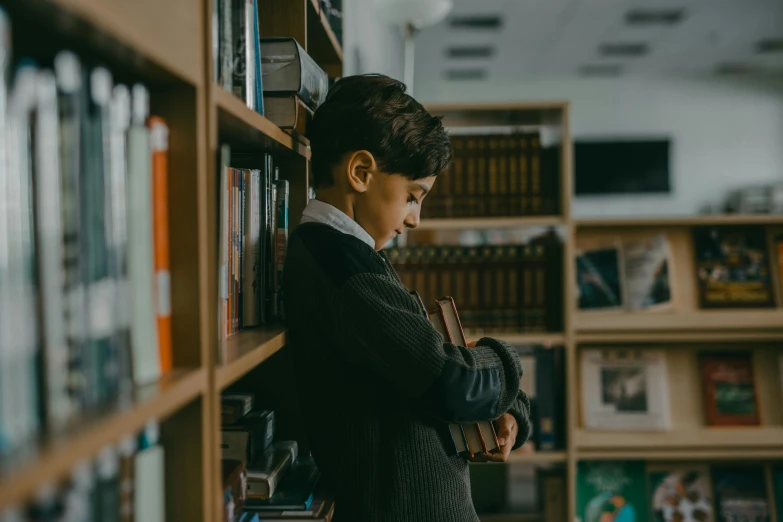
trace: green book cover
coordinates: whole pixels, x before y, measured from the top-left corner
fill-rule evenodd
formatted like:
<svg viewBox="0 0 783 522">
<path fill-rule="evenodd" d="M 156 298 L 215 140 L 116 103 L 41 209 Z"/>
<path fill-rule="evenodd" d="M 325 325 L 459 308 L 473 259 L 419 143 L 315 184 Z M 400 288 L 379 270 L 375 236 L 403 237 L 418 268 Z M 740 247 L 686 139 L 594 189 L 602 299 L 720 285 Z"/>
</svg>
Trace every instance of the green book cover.
<svg viewBox="0 0 783 522">
<path fill-rule="evenodd" d="M 783 465 L 772 467 L 773 481 L 773 496 L 776 509 L 777 517 L 779 521 L 783 520 Z"/>
<path fill-rule="evenodd" d="M 582 522 L 648 522 L 648 514 L 645 465 L 643 461 L 588 461 L 579 463 L 577 473 L 577 521 Z"/>
</svg>

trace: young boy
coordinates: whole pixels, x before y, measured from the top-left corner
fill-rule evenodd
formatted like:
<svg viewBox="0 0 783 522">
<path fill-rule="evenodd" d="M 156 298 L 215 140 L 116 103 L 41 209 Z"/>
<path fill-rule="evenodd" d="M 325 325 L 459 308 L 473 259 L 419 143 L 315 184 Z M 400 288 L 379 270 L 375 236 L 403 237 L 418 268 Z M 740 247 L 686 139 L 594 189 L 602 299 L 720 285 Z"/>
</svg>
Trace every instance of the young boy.
<svg viewBox="0 0 783 522">
<path fill-rule="evenodd" d="M 521 370 L 516 352 L 504 342 L 485 337 L 469 350 L 446 342 L 429 321 L 424 309 L 402 284 L 381 248 L 406 229 L 418 226 L 422 201 L 453 158 L 450 140 L 442 124 L 409 95 L 402 84 L 383 75 L 353 76 L 339 80 L 315 114 L 311 128 L 312 174 L 318 198 L 309 202 L 300 224 L 290 237 L 284 274 L 285 308 L 309 444 L 324 480 L 336 496 L 335 522 L 474 522 L 478 520 L 471 498 L 467 461 L 449 451 L 447 423 L 495 419 L 503 452 L 490 458 L 502 461 L 526 440 L 530 432 L 529 401 L 519 389 Z"/>
</svg>

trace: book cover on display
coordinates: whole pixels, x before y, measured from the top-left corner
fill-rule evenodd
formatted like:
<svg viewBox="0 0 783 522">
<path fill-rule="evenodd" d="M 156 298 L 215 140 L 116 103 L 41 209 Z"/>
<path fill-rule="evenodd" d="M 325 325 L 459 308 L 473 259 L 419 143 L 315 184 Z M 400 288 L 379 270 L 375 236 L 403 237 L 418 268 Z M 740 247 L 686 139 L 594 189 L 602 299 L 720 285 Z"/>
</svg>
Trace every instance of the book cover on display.
<svg viewBox="0 0 783 522">
<path fill-rule="evenodd" d="M 630 461 L 580 461 L 577 468 L 576 489 L 576 522 L 648 522 L 646 475 L 644 461 L 628 460 Z"/>
<path fill-rule="evenodd" d="M 670 466 L 662 465 L 649 468 L 649 477 L 651 500 L 652 522 L 715 522 L 715 517 L 709 468 L 701 465 L 686 465 Z"/>
</svg>

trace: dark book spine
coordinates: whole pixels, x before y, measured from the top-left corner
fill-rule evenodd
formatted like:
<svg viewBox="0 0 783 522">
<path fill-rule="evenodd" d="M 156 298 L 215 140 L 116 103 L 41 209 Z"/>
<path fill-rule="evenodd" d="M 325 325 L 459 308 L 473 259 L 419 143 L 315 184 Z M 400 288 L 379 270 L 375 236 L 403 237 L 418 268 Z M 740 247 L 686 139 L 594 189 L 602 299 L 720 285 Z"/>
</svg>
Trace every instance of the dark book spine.
<svg viewBox="0 0 783 522">
<path fill-rule="evenodd" d="M 536 351 L 535 357 L 536 373 L 536 399 L 538 411 L 538 418 L 536 424 L 538 428 L 538 444 L 537 449 L 541 451 L 551 451 L 555 449 L 558 435 L 556 431 L 557 403 L 556 395 L 557 375 L 555 351 L 553 348 L 541 348 Z"/>
</svg>

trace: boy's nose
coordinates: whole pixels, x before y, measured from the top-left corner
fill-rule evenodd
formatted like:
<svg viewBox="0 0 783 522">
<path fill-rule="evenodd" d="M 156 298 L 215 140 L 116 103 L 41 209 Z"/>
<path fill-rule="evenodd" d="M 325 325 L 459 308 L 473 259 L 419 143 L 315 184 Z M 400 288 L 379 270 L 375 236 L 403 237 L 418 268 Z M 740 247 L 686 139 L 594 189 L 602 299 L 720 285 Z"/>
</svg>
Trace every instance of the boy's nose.
<svg viewBox="0 0 783 522">
<path fill-rule="evenodd" d="M 418 228 L 420 221 L 420 214 L 418 210 L 413 211 L 409 213 L 404 222 L 408 228 Z"/>
</svg>

